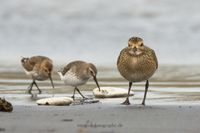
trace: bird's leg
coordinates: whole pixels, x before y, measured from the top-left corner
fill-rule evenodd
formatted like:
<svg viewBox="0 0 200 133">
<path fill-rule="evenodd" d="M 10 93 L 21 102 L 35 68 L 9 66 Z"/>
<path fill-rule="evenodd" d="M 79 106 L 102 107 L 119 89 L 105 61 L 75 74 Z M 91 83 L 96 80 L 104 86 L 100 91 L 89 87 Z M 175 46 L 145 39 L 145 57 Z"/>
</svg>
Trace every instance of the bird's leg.
<svg viewBox="0 0 200 133">
<path fill-rule="evenodd" d="M 148 89 L 149 85 L 149 81 L 147 79 L 145 87 L 145 91 L 143 100 L 142 105 L 146 106 L 145 105 L 145 102 L 146 96 Z"/>
<path fill-rule="evenodd" d="M 75 94 L 76 88 L 74 88 L 74 92 L 71 98 L 73 98 L 74 101 L 75 98 Z"/>
<path fill-rule="evenodd" d="M 88 99 L 84 96 L 83 95 L 77 87 L 74 88 L 78 91 L 78 92 L 83 98 L 84 99 Z"/>
<path fill-rule="evenodd" d="M 32 89 L 34 82 L 34 81 L 29 85 L 28 89 L 28 93 L 31 94 Z"/>
<path fill-rule="evenodd" d="M 130 105 L 129 98 L 130 91 L 132 86 L 132 82 L 129 82 L 129 86 L 128 93 L 126 100 L 121 104 L 125 105 Z"/>
<path fill-rule="evenodd" d="M 37 88 L 39 92 L 40 95 L 42 91 L 40 90 L 36 82 L 35 81 L 34 79 L 33 83 Z"/>
</svg>

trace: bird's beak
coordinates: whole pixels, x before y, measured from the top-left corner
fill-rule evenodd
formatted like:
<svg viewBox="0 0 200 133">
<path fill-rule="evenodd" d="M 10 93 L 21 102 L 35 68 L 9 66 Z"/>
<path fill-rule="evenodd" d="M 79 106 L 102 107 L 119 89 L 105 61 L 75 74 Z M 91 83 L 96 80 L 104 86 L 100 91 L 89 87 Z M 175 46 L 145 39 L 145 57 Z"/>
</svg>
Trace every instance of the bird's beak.
<svg viewBox="0 0 200 133">
<path fill-rule="evenodd" d="M 135 56 L 136 54 L 137 56 L 137 51 L 138 51 L 137 47 L 133 46 L 133 48 L 132 46 L 129 52 L 130 54 Z"/>
<path fill-rule="evenodd" d="M 53 88 L 54 90 L 54 86 L 53 81 L 51 75 L 52 74 L 49 74 L 49 78 L 51 82 Z"/>
<path fill-rule="evenodd" d="M 93 78 L 100 92 L 100 87 L 97 80 L 96 76 L 93 76 Z"/>
<path fill-rule="evenodd" d="M 134 47 L 132 48 L 134 53 L 138 50 L 136 49 L 138 48 Z"/>
</svg>

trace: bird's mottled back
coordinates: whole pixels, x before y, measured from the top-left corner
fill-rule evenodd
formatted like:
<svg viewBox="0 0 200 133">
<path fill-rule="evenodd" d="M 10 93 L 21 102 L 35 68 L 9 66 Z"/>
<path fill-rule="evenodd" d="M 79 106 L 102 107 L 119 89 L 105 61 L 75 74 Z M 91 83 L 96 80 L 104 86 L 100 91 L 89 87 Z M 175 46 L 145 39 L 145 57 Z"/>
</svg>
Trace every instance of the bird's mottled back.
<svg viewBox="0 0 200 133">
<path fill-rule="evenodd" d="M 43 56 L 34 56 L 30 58 L 22 58 L 21 61 L 22 65 L 24 68 L 25 69 L 28 71 L 33 71 L 33 70 L 36 64 L 37 65 L 38 65 L 39 68 L 41 66 L 41 64 L 46 66 L 47 65 L 52 65 L 48 67 L 53 67 L 52 62 L 52 60 L 47 57 Z"/>
<path fill-rule="evenodd" d="M 83 61 L 79 61 L 78 59 L 78 61 L 74 61 L 65 66 L 63 70 L 61 71 L 62 75 L 65 75 L 69 70 L 74 72 L 75 75 L 80 75 L 78 76 L 85 78 L 83 77 L 87 78 L 91 77 L 91 71 L 92 73 L 92 74 L 96 75 L 97 74 L 97 70 L 95 66 L 96 65 L 94 65 L 91 63 L 87 63 Z"/>
<path fill-rule="evenodd" d="M 71 69 L 79 69 L 80 66 L 86 67 L 87 64 L 85 62 L 81 61 L 75 61 L 71 62 L 64 67 L 61 73 L 63 74 L 61 75 L 65 75 L 66 73 L 67 72 Z"/>
</svg>

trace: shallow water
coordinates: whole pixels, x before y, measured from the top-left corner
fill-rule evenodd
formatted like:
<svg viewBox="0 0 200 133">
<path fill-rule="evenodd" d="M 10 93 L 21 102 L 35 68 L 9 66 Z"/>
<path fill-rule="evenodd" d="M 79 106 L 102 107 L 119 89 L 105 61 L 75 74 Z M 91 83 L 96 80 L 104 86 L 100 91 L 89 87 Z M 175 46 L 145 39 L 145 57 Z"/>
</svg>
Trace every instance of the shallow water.
<svg viewBox="0 0 200 133">
<path fill-rule="evenodd" d="M 150 86 L 147 97 L 147 104 L 162 104 L 166 105 L 177 104 L 200 104 L 200 76 L 197 71 L 198 66 L 161 66 L 154 76 L 150 79 Z M 64 86 L 63 82 L 61 81 L 56 73 L 54 73 L 53 77 L 56 88 L 53 90 L 49 81 L 38 82 L 38 84 L 43 93 L 41 94 L 37 94 L 38 92 L 35 87 L 33 93 L 34 93 L 33 97 L 27 93 L 27 88 L 31 81 L 25 74 L 25 73 L 21 71 L 17 72 L 7 72 L 3 71 L 5 72 L 0 72 L 0 97 L 4 97 L 9 100 L 14 104 L 19 105 L 36 105 L 35 101 L 38 99 L 53 96 L 54 93 L 56 97 L 57 96 L 71 96 L 73 91 L 73 87 Z M 128 88 L 128 82 L 121 77 L 115 68 L 100 68 L 98 74 L 98 78 L 100 86 L 111 86 L 123 88 Z M 139 83 L 134 83 L 132 89 L 135 95 L 131 98 L 131 102 L 135 104 L 141 103 L 144 93 L 144 89 L 145 82 Z M 86 85 L 79 87 L 83 94 L 89 97 L 93 97 L 92 91 L 96 86 L 93 80 L 89 80 L 89 81 Z M 115 98 L 113 99 L 99 99 L 103 103 L 114 104 L 118 104 L 122 102 L 126 98 Z M 190 72 L 191 69 L 197 72 Z M 171 71 L 175 69 L 177 71 Z"/>
</svg>

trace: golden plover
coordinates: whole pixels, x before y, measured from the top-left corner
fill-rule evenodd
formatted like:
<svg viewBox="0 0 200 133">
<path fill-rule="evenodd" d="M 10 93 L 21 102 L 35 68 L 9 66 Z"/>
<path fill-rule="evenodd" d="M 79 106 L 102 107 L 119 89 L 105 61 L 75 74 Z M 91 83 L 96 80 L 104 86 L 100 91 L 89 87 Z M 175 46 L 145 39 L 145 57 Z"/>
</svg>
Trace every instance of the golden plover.
<svg viewBox="0 0 200 133">
<path fill-rule="evenodd" d="M 125 79 L 129 81 L 129 84 L 128 95 L 126 99 L 122 104 L 128 105 L 130 104 L 129 99 L 129 95 L 131 88 L 133 82 L 137 82 L 146 81 L 145 90 L 144 96 L 142 104 L 145 105 L 145 100 L 149 85 L 149 79 L 154 73 L 158 67 L 158 64 L 156 56 L 154 50 L 144 45 L 143 39 L 142 39 L 138 37 L 131 37 L 128 41 L 128 47 L 124 48 L 121 52 L 118 58 L 117 65 L 117 67 L 120 73 Z"/>
</svg>

